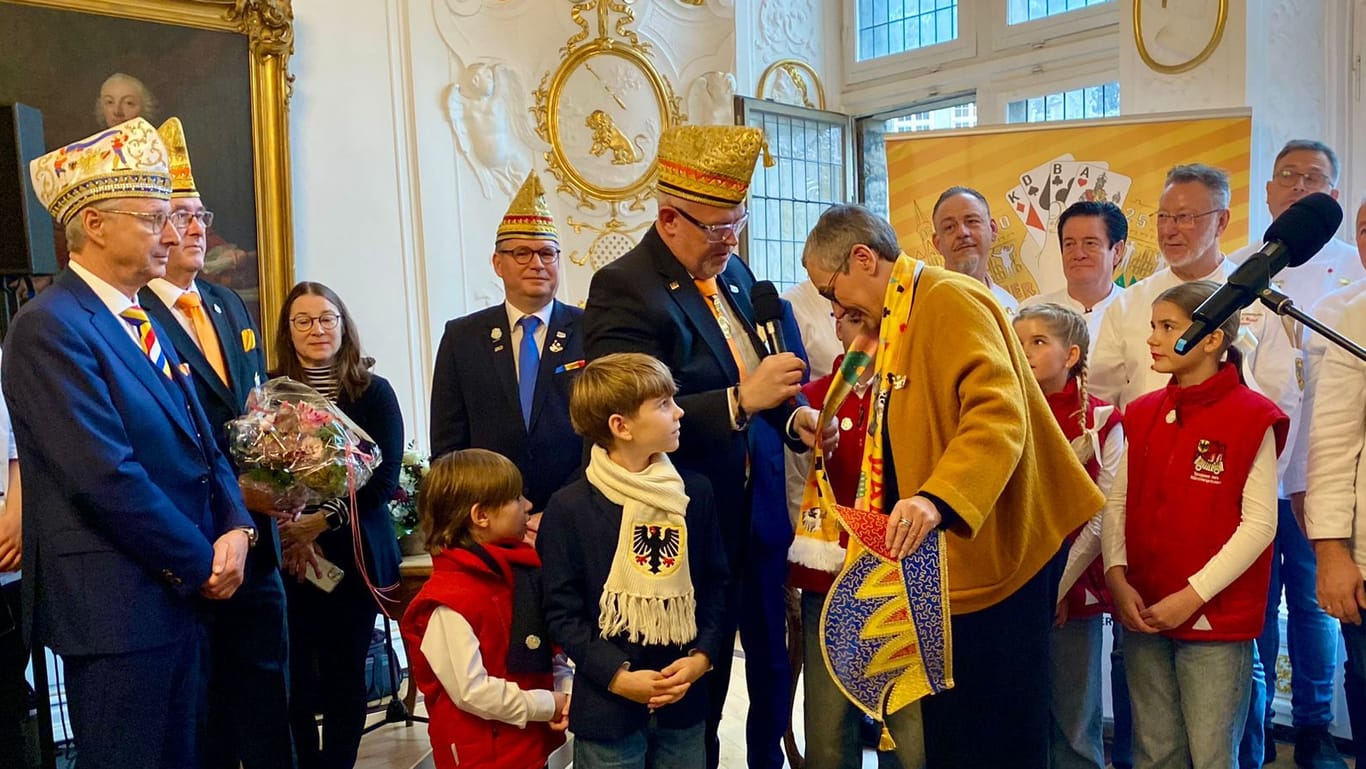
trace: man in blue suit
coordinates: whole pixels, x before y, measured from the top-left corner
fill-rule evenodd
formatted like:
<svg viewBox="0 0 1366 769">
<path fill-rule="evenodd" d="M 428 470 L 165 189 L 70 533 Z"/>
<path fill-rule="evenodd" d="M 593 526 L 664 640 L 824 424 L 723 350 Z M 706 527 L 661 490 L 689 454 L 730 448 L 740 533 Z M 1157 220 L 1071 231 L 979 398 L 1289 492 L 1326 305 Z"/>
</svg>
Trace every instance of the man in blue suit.
<svg viewBox="0 0 1366 769">
<path fill-rule="evenodd" d="M 555 299 L 561 262 L 557 231 L 538 176 L 533 171 L 517 193 L 497 230 L 493 267 L 505 286 L 506 302 L 447 322 L 436 359 L 432 390 L 430 437 L 433 458 L 458 449 L 481 448 L 495 451 L 511 459 L 522 473 L 535 518 L 530 525 L 533 531 L 545 503 L 580 467 L 584 445 L 570 425 L 568 403 L 575 370 L 583 364 L 583 343 L 578 324 L 583 311 Z"/>
<path fill-rule="evenodd" d="M 278 533 L 267 512 L 251 512 L 261 541 L 249 554 L 244 584 L 230 600 L 214 603 L 208 616 L 210 631 L 208 716 L 205 735 L 205 766 L 215 769 L 282 769 L 293 765 L 293 745 L 289 725 L 287 669 L 288 647 Z M 214 219 L 197 190 L 181 120 L 172 116 L 157 130 L 170 155 L 172 223 L 180 234 L 179 244 L 170 247 L 165 276 L 153 279 L 138 295 L 140 302 L 190 371 L 195 390 L 221 451 L 230 458 L 225 425 L 241 414 L 253 385 L 266 381 L 266 362 L 254 324 L 242 299 L 234 291 L 202 280 L 208 228 Z"/>
<path fill-rule="evenodd" d="M 31 640 L 63 656 L 72 724 L 82 768 L 199 767 L 196 727 L 201 714 L 202 599 L 229 599 L 242 582 L 247 552 L 257 536 L 229 465 L 219 451 L 184 365 L 134 299 L 139 288 L 164 273 L 168 250 L 180 237 L 171 224 L 166 150 L 150 123 L 136 118 L 32 161 L 29 169 L 37 196 L 65 229 L 71 253 L 70 268 L 16 315 L 6 340 L 3 386 L 24 468 L 24 613 Z"/>
</svg>

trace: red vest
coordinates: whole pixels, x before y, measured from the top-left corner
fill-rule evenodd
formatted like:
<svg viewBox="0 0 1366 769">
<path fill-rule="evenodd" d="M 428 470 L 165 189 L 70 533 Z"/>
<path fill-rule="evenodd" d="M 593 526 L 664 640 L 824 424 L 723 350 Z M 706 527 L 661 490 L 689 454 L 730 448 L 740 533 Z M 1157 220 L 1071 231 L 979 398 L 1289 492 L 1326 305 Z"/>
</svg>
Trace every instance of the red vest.
<svg viewBox="0 0 1366 769">
<path fill-rule="evenodd" d="M 1240 383 L 1236 367 L 1224 363 L 1214 377 L 1198 385 L 1182 389 L 1174 383 L 1131 402 L 1124 420 L 1129 446 L 1125 537 L 1128 561 L 1127 578 L 1148 606 L 1188 586 L 1188 578 L 1202 568 L 1229 540 L 1241 520 L 1243 488 L 1267 428 L 1273 428 L 1277 454 L 1283 449 L 1289 419 L 1270 401 Z M 1259 637 L 1264 623 L 1272 549 L 1269 545 L 1252 566 L 1177 629 L 1163 633 L 1172 638 L 1199 641 L 1241 641 Z"/>
<path fill-rule="evenodd" d="M 440 769 L 494 768 L 499 769 L 542 769 L 550 753 L 564 742 L 563 734 L 551 731 L 546 722 L 529 722 L 523 730 L 511 724 L 484 719 L 458 708 L 438 679 L 420 649 L 431 613 L 440 605 L 456 610 L 470 625 L 478 639 L 483 666 L 489 675 L 515 683 L 525 690 L 553 688 L 553 673 L 518 674 L 507 671 L 507 660 L 513 616 L 513 566 L 541 566 L 536 551 L 526 544 L 487 546 L 483 549 L 499 564 L 502 574 L 495 574 L 485 562 L 471 551 L 457 548 L 446 549 L 433 557 L 433 572 L 403 616 L 400 627 L 410 656 L 411 675 L 424 697 L 430 720 L 428 731 L 433 748 L 435 765 Z"/>
<path fill-rule="evenodd" d="M 839 426 L 840 445 L 826 463 L 827 476 L 836 500 L 841 504 L 854 505 L 866 436 L 866 426 L 873 388 L 870 384 L 859 396 L 857 389 L 849 394 L 836 415 Z M 788 582 L 792 587 L 817 593 L 828 593 L 836 574 L 790 562 Z M 843 359 L 842 354 L 833 362 L 834 373 L 808 383 L 802 391 L 812 406 L 819 409 Z M 847 547 L 847 534 L 841 531 L 840 544 Z"/>
<path fill-rule="evenodd" d="M 1113 611 L 1112 599 L 1105 584 L 1102 559 L 1097 557 L 1071 588 L 1066 596 L 1069 617 L 1079 619 L 1092 617 Z M 1079 419 L 1079 398 L 1076 378 L 1069 378 L 1063 390 L 1046 396 L 1048 403 L 1066 438 L 1070 441 L 1081 435 L 1082 429 Z M 1111 430 L 1122 422 L 1120 413 L 1116 410 L 1111 411 L 1104 424 L 1100 425 L 1098 433 L 1099 445 L 1103 447 Z M 1093 426 L 1097 407 L 1109 405 L 1089 393 L 1086 408 L 1087 424 Z M 1100 458 L 1098 454 L 1084 465 L 1093 482 L 1098 479 L 1101 468 Z M 1069 547 L 1075 539 L 1075 534 L 1068 539 Z"/>
</svg>

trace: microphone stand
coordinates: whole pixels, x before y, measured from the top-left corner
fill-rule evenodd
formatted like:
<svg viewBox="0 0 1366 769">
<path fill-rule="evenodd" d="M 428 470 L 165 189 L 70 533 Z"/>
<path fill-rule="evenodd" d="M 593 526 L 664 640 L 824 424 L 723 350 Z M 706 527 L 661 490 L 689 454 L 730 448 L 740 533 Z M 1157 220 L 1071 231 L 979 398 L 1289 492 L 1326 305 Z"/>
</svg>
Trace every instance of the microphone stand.
<svg viewBox="0 0 1366 769">
<path fill-rule="evenodd" d="M 1273 288 L 1269 287 L 1262 290 L 1258 295 L 1262 303 L 1278 315 L 1288 316 L 1296 320 L 1361 360 L 1366 362 L 1366 349 L 1315 319 L 1297 307 L 1289 297 Z"/>
</svg>

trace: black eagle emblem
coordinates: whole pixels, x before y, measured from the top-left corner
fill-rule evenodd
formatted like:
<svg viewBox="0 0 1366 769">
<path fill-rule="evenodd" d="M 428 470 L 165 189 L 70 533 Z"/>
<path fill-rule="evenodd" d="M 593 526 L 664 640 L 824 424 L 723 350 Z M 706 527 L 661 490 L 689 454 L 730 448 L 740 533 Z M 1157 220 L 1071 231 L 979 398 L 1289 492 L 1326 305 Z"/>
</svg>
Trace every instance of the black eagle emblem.
<svg viewBox="0 0 1366 769">
<path fill-rule="evenodd" d="M 679 528 L 644 524 L 638 524 L 633 527 L 632 549 L 636 565 L 657 575 L 666 570 L 672 571 L 677 565 L 681 541 L 681 532 Z"/>
</svg>

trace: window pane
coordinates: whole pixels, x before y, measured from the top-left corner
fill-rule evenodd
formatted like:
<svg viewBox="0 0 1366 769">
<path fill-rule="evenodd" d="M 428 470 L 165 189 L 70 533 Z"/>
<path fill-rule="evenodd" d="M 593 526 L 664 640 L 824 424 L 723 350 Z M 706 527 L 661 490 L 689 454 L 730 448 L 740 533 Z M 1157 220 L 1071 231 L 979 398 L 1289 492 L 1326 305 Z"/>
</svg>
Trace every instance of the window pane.
<svg viewBox="0 0 1366 769">
<path fill-rule="evenodd" d="M 899 53 L 956 39 L 958 28 L 958 0 L 859 0 L 856 15 L 858 59 L 863 60 Z"/>
<path fill-rule="evenodd" d="M 1119 86 L 1118 81 L 1104 84 L 1050 94 L 1009 102 L 1006 108 L 1006 122 L 1011 123 L 1110 117 L 1117 117 L 1120 113 Z"/>
<path fill-rule="evenodd" d="M 977 117 L 975 102 L 966 104 L 949 106 L 927 111 L 894 116 L 886 120 L 885 133 L 899 133 L 972 127 L 976 125 Z"/>
<path fill-rule="evenodd" d="M 1108 2 L 1114 0 L 1010 0 L 1007 5 L 1007 20 L 1009 24 L 1017 24 L 1057 15 Z"/>
</svg>

